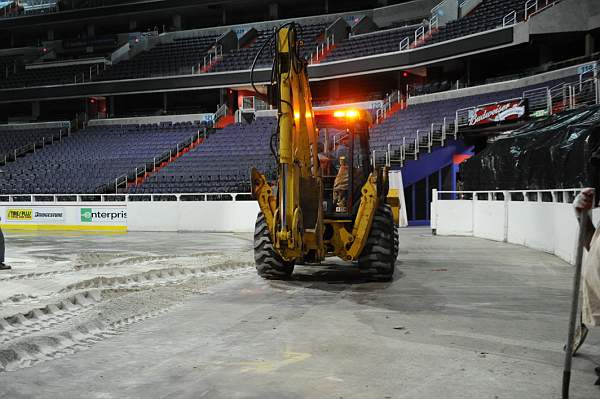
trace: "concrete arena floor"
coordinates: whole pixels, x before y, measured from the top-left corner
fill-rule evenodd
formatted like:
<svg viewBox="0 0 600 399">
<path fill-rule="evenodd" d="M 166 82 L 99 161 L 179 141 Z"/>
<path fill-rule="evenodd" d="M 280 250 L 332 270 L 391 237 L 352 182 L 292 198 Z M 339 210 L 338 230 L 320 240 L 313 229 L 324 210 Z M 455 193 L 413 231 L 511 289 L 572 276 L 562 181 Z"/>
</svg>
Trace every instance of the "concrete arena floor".
<svg viewBox="0 0 600 399">
<path fill-rule="evenodd" d="M 52 323 L 42 323 L 48 315 L 40 314 L 36 330 L 23 327 L 20 333 L 0 341 L 0 355 L 12 351 L 23 358 L 8 364 L 10 371 L 0 372 L 0 398 L 512 398 L 559 398 L 564 344 L 570 298 L 571 268 L 555 257 L 521 247 L 473 238 L 433 237 L 427 229 L 401 229 L 401 249 L 394 283 L 362 283 L 352 269 L 333 264 L 325 267 L 298 267 L 292 281 L 270 282 L 259 279 L 251 268 L 251 235 L 218 234 L 131 234 L 111 237 L 90 235 L 49 237 L 8 233 L 8 260 L 17 266 L 11 275 L 30 274 L 17 280 L 0 275 L 0 307 L 5 315 L 96 289 L 98 297 L 76 300 L 69 319 L 56 309 Z M 574 364 L 571 398 L 591 398 L 600 395 L 593 370 L 600 359 L 600 334 L 593 329 Z M 74 328 L 87 338 L 51 351 L 59 340 L 44 340 L 45 335 L 62 334 L 77 340 Z M 110 252 L 110 257 L 86 266 L 79 253 Z M 113 324 L 97 324 L 97 329 L 77 326 L 78 320 L 100 320 L 116 320 Z M 157 273 L 156 269 L 168 270 L 174 264 L 189 271 L 180 277 Z M 152 317 L 118 318 L 132 307 L 141 315 L 154 311 Z M 140 281 L 122 277 L 155 270 Z M 2 299 L 2 292 L 10 287 L 13 300 Z M 212 263 L 211 269 L 190 271 Z M 19 289 L 28 296 L 13 298 Z M 38 354 L 32 344 L 46 349 Z M 181 294 L 172 300 L 171 293 L 178 290 Z M 143 307 L 160 302 L 152 310 Z M 55 274 L 42 275 L 47 268 Z M 142 295 L 139 304 L 133 295 Z"/>
</svg>

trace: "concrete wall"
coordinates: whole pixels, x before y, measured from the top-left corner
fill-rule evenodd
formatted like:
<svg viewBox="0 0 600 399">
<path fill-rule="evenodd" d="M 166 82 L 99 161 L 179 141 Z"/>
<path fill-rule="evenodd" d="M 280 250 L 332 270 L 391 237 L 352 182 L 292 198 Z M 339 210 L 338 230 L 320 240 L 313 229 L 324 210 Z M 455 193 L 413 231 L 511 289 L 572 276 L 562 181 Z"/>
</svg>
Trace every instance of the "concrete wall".
<svg viewBox="0 0 600 399">
<path fill-rule="evenodd" d="M 459 9 L 459 15 L 457 15 L 461 18 L 467 15 L 473 10 L 480 4 L 482 3 L 482 0 L 466 0 L 461 3 Z"/>
<path fill-rule="evenodd" d="M 387 26 L 399 20 L 399 19 L 408 21 L 413 20 L 417 20 L 423 18 L 429 18 L 431 14 L 431 10 L 442 0 L 416 0 L 410 2 L 374 9 L 372 13 L 373 21 L 379 26 Z"/>
<path fill-rule="evenodd" d="M 562 0 L 544 11 L 531 17 L 530 22 L 530 34 L 542 34 L 571 32 L 587 31 L 600 27 L 600 2 L 597 0 Z"/>
<path fill-rule="evenodd" d="M 28 130 L 32 129 L 43 128 L 62 128 L 69 129 L 71 125 L 69 121 L 55 121 L 51 122 L 42 122 L 24 123 L 20 123 L 0 124 L 0 130 L 7 129 L 11 130 L 18 129 Z"/>
<path fill-rule="evenodd" d="M 443 26 L 450 22 L 455 20 L 459 18 L 459 0 L 444 0 L 432 9 L 432 14 L 437 15 L 438 19 L 438 26 Z"/>
<path fill-rule="evenodd" d="M 352 35 L 357 35 L 364 34 L 376 31 L 378 27 L 373 21 L 371 17 L 365 15 L 361 20 L 352 26 Z"/>
<path fill-rule="evenodd" d="M 328 26 L 326 30 L 326 37 L 334 36 L 334 42 L 337 43 L 345 40 L 348 36 L 347 28 L 348 26 L 343 18 L 339 18 Z"/>
<path fill-rule="evenodd" d="M 207 113 L 202 114 L 171 115 L 158 116 L 140 117 L 119 118 L 103 119 L 93 119 L 88 122 L 88 126 L 102 126 L 111 125 L 134 124 L 156 124 L 162 122 L 170 122 L 174 123 L 202 121 L 212 121 L 215 114 Z"/>
<path fill-rule="evenodd" d="M 554 202 L 498 200 L 490 200 L 438 199 L 438 193 L 434 193 L 431 209 L 431 228 L 439 235 L 448 235 L 471 236 L 521 245 L 553 254 L 570 263 L 574 263 L 575 255 L 575 248 L 578 226 L 572 206 L 566 199 L 558 201 L 556 194 Z M 570 192 L 575 194 L 576 190 L 555 190 L 553 194 Z M 445 193 L 444 198 L 453 194 Z M 453 193 L 459 197 L 461 193 Z M 510 197 L 507 193 L 505 198 Z"/>
</svg>

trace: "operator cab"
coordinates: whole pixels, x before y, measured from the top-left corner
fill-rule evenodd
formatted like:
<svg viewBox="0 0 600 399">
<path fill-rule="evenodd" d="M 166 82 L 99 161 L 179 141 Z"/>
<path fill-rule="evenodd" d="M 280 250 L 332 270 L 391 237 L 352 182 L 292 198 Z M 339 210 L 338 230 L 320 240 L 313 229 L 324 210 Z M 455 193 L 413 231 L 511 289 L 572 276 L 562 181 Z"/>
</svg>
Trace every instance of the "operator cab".
<svg viewBox="0 0 600 399">
<path fill-rule="evenodd" d="M 357 211 L 361 196 L 361 189 L 372 171 L 372 165 L 370 160 L 369 135 L 370 116 L 367 111 L 351 110 L 338 111 L 323 113 L 316 112 L 315 116 L 319 132 L 319 150 L 318 154 L 323 184 L 323 207 L 325 219 L 353 219 Z"/>
</svg>

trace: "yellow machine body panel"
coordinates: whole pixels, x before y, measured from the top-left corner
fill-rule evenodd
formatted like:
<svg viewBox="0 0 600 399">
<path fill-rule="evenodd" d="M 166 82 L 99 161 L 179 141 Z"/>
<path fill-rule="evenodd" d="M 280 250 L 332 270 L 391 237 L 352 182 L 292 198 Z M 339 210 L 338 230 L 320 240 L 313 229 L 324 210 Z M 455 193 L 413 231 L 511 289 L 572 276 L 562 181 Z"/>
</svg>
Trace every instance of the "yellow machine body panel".
<svg viewBox="0 0 600 399">
<path fill-rule="evenodd" d="M 366 245 L 377 210 L 384 201 L 392 207 L 394 221 L 397 226 L 399 202 L 387 188 L 387 168 L 372 168 L 368 143 L 368 127 L 371 118 L 367 112 L 356 110 L 334 111 L 325 118 L 328 127 L 335 127 L 337 134 L 332 145 L 340 152 L 343 146 L 347 151 L 328 158 L 319 148 L 323 146 L 316 117 L 313 110 L 306 63 L 298 54 L 296 33 L 293 23 L 277 29 L 275 36 L 275 54 L 272 93 L 276 98 L 272 103 L 278 110 L 278 124 L 277 179 L 272 185 L 264 175 L 255 169 L 251 171 L 252 190 L 266 222 L 274 250 L 284 264 L 292 263 L 297 261 L 320 262 L 327 256 L 337 256 L 346 261 L 357 261 Z M 337 176 L 325 174 L 322 165 L 329 166 L 332 161 L 340 165 Z M 328 134 L 324 146 L 328 147 Z"/>
</svg>

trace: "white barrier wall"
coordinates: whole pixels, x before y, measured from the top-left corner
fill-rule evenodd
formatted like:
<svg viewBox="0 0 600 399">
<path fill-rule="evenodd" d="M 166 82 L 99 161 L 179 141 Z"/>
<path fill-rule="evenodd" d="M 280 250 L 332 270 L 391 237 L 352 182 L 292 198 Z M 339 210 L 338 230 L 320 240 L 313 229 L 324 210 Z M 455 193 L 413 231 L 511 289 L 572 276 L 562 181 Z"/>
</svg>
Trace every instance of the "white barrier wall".
<svg viewBox="0 0 600 399">
<path fill-rule="evenodd" d="M 253 232 L 259 208 L 256 201 L 176 201 L 172 202 L 128 202 L 128 231 L 194 231 L 217 232 Z"/>
<path fill-rule="evenodd" d="M 248 194 L 159 194 L 121 195 L 117 194 L 101 195 L 14 195 L 0 196 L 0 226 L 5 229 L 32 230 L 142 231 L 253 232 L 259 208 L 255 200 L 248 200 Z"/>
<path fill-rule="evenodd" d="M 477 237 L 517 244 L 554 254 L 570 263 L 574 263 L 578 224 L 571 203 L 578 190 L 515 191 L 491 192 L 439 192 L 434 189 L 431 207 L 431 228 L 439 235 L 460 235 Z M 514 200 L 518 196 L 520 200 Z"/>
</svg>

